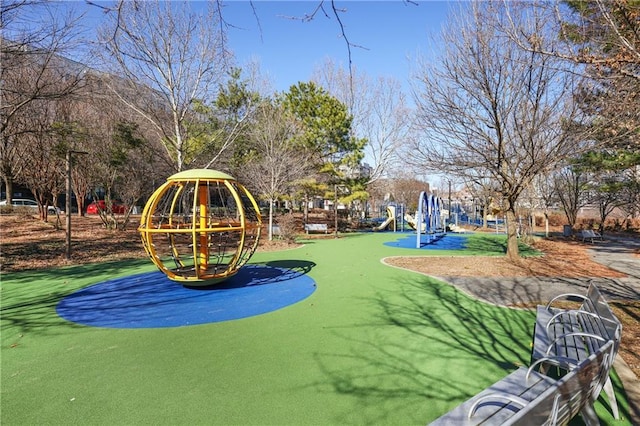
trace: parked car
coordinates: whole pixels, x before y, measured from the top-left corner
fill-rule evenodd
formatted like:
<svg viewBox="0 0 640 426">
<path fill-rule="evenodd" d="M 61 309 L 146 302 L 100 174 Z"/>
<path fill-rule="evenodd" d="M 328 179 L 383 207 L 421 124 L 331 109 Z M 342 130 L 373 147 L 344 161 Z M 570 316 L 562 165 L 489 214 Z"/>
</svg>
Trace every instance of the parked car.
<svg viewBox="0 0 640 426">
<path fill-rule="evenodd" d="M 13 198 L 11 203 L 12 207 L 18 209 L 27 209 L 35 211 L 39 210 L 38 209 L 38 205 L 36 201 L 32 199 Z M 49 214 L 63 213 L 60 209 L 54 206 L 48 206 L 48 210 Z M 7 206 L 7 200 L 0 201 L 0 206 Z"/>
<path fill-rule="evenodd" d="M 96 202 L 94 202 L 88 205 L 86 210 L 87 214 L 97 214 L 100 212 L 97 210 L 107 211 L 107 206 L 105 200 L 99 200 Z M 125 205 L 116 201 L 112 201 L 111 209 L 114 214 L 124 214 L 127 209 Z"/>
</svg>

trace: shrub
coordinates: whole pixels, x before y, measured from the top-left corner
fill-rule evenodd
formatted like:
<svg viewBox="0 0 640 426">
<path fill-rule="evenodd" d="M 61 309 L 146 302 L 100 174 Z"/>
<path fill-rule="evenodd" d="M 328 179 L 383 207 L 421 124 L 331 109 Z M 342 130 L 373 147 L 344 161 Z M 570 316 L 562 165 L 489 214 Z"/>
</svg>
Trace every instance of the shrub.
<svg viewBox="0 0 640 426">
<path fill-rule="evenodd" d="M 561 213 L 548 213 L 549 223 L 550 226 L 560 226 L 567 223 L 567 219 L 565 215 Z M 544 215 L 537 214 L 535 218 L 535 225 L 538 227 L 544 226 L 545 222 L 544 219 Z"/>
<path fill-rule="evenodd" d="M 280 230 L 280 238 L 289 243 L 294 243 L 296 239 L 296 221 L 294 216 L 291 212 L 280 216 L 275 220 Z"/>
</svg>

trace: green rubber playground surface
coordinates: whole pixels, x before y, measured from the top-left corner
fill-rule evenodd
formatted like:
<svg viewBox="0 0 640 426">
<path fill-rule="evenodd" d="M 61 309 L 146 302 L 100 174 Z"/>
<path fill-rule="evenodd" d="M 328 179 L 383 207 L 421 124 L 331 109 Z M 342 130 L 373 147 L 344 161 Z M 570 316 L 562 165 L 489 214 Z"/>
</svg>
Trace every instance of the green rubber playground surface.
<svg viewBox="0 0 640 426">
<path fill-rule="evenodd" d="M 467 250 L 425 252 L 383 245 L 398 238 L 394 233 L 366 233 L 332 239 L 307 241 L 305 247 L 281 252 L 257 253 L 250 262 L 257 265 L 274 261 L 305 262 L 311 266 L 308 273 L 318 287 L 304 300 L 265 314 L 235 320 L 183 327 L 122 329 L 91 327 L 66 321 L 56 314 L 56 304 L 75 291 L 106 280 L 155 271 L 147 260 L 99 264 L 2 275 L 1 287 L 1 425 L 141 425 L 187 425 L 202 424 L 231 425 L 362 425 L 367 424 L 424 425 L 529 361 L 529 347 L 534 317 L 530 312 L 501 308 L 475 301 L 445 283 L 418 274 L 382 265 L 382 257 L 400 255 L 502 254 L 504 236 L 474 236 Z M 604 424 L 630 424 L 624 421 L 615 422 L 601 402 L 596 407 Z M 622 415 L 626 417 L 628 402 L 622 393 L 618 400 Z"/>
</svg>

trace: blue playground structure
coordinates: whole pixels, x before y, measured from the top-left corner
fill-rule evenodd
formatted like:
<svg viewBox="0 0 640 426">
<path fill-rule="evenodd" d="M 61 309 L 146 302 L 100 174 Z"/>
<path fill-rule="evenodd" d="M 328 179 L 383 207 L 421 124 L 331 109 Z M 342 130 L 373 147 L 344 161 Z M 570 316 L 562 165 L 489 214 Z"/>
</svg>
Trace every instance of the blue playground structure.
<svg viewBox="0 0 640 426">
<path fill-rule="evenodd" d="M 423 243 L 429 244 L 436 241 L 444 236 L 446 232 L 446 228 L 443 224 L 442 215 L 442 210 L 443 202 L 441 198 L 433 194 L 422 191 L 419 196 L 418 209 L 414 218 L 410 214 L 405 215 L 405 219 L 410 226 L 416 230 L 416 248 L 420 248 Z M 423 233 L 427 237 L 423 242 Z"/>
</svg>

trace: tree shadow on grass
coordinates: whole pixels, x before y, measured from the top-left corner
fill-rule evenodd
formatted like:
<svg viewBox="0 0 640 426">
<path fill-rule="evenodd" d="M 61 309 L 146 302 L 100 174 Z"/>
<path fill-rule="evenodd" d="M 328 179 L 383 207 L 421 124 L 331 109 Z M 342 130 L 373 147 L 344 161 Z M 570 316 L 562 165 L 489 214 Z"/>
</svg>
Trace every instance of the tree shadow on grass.
<svg viewBox="0 0 640 426">
<path fill-rule="evenodd" d="M 2 329 L 2 348 L 17 346 L 21 338 L 26 334 L 51 335 L 63 333 L 66 327 L 78 328 L 79 325 L 65 321 L 56 314 L 55 309 L 57 303 L 72 291 L 66 284 L 49 284 L 44 292 L 40 288 L 34 292 L 18 287 L 7 288 L 3 282 L 2 303 L 0 310 Z"/>
<path fill-rule="evenodd" d="M 478 392 L 518 367 L 528 363 L 534 314 L 528 311 L 500 308 L 473 300 L 451 287 L 428 277 L 399 279 L 394 290 L 379 290 L 374 298 L 366 301 L 373 309 L 373 321 L 334 330 L 335 334 L 345 341 L 345 350 L 340 353 L 317 353 L 316 358 L 328 381 L 317 385 L 331 391 L 357 398 L 365 423 L 391 422 L 395 418 L 405 418 L 408 412 L 413 417 L 411 421 L 424 423 Z M 349 414 L 345 413 L 337 422 L 348 423 Z"/>
<path fill-rule="evenodd" d="M 504 308 L 474 300 L 448 285 L 429 277 L 398 278 L 395 289 L 378 291 L 375 297 L 368 301 L 373 310 L 373 321 L 360 323 L 352 327 L 336 328 L 334 334 L 345 341 L 345 350 L 338 353 L 317 353 L 316 360 L 328 380 L 316 386 L 329 391 L 350 396 L 356 399 L 365 423 L 387 423 L 411 413 L 411 422 L 423 423 L 433 420 L 521 366 L 530 364 L 530 351 L 535 312 L 531 310 Z M 519 288 L 517 297 L 523 300 L 540 300 L 536 289 L 525 295 L 527 289 Z M 622 416 L 628 416 L 628 404 L 624 402 L 619 405 Z M 349 413 L 345 413 L 336 421 L 349 424 Z M 621 394 L 625 391 L 617 380 L 614 384 L 616 393 Z M 604 410 L 609 410 L 607 403 L 603 402 Z"/>
<path fill-rule="evenodd" d="M 90 263 L 52 268 L 20 271 L 2 275 L 2 281 L 14 284 L 21 284 L 32 283 L 38 281 L 44 281 L 48 283 L 52 280 L 82 280 L 94 278 L 99 279 L 108 278 L 121 275 L 129 269 L 147 267 L 148 271 L 155 269 L 148 258 L 140 258 L 142 259 L 119 260 L 96 263 Z"/>
<path fill-rule="evenodd" d="M 80 288 L 93 283 L 125 275 L 137 273 L 144 269 L 153 270 L 152 264 L 146 258 L 126 261 L 121 261 L 87 264 L 43 270 L 32 270 L 2 275 L 0 313 L 2 328 L 2 347 L 17 345 L 22 335 L 29 333 L 43 335 L 51 335 L 63 333 L 70 328 L 78 328 L 82 326 L 64 320 L 56 314 L 55 307 L 61 299 Z"/>
</svg>

